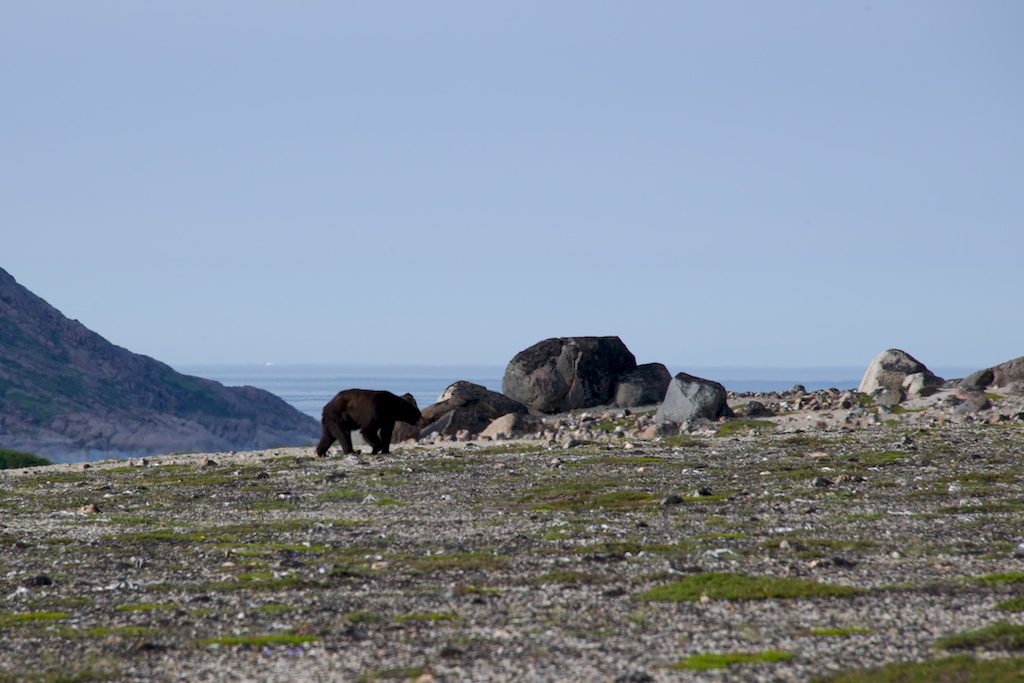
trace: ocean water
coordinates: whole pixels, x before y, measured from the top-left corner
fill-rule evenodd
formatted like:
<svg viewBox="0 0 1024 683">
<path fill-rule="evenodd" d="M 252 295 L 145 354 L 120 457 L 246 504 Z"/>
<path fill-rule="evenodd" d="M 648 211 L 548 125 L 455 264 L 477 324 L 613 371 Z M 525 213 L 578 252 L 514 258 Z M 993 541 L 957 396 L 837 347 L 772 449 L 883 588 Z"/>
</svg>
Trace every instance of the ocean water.
<svg viewBox="0 0 1024 683">
<path fill-rule="evenodd" d="M 467 380 L 500 392 L 504 366 L 354 365 L 321 365 L 273 364 L 269 365 L 183 365 L 174 367 L 177 371 L 214 380 L 229 386 L 249 385 L 270 391 L 301 411 L 317 419 L 325 403 L 339 391 L 350 388 L 381 389 L 400 395 L 407 392 L 412 394 L 421 408 L 433 403 L 446 387 L 457 380 Z M 751 391 L 783 391 L 801 383 L 809 390 L 829 388 L 849 389 L 856 388 L 864 369 L 849 367 L 809 368 L 705 367 L 689 368 L 668 367 L 673 374 L 681 371 L 720 382 L 729 390 L 740 392 Z"/>
</svg>

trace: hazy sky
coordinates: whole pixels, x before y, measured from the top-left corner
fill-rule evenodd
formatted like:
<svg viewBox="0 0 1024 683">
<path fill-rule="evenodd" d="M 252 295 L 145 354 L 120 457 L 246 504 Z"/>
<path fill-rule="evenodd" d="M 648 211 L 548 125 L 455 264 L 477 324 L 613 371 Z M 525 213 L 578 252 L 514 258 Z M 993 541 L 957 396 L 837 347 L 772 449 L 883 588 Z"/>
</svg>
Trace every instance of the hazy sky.
<svg viewBox="0 0 1024 683">
<path fill-rule="evenodd" d="M 901 346 L 929 365 L 983 366 L 1024 354 L 1024 2 L 722 2 L 449 2 L 73 1 L 4 3 L 0 21 L 0 266 L 51 304 L 118 344 L 169 362 L 504 363 L 518 350 L 550 336 L 618 334 L 642 362 L 663 361 L 676 368 L 716 365 L 865 365 L 881 349 Z"/>
</svg>

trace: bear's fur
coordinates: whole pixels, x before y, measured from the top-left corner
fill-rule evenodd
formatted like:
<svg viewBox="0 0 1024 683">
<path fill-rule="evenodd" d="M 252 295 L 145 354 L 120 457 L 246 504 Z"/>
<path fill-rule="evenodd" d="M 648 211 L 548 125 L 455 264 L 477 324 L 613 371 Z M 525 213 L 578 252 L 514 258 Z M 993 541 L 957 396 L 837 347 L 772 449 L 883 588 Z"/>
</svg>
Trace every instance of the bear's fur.
<svg viewBox="0 0 1024 683">
<path fill-rule="evenodd" d="M 316 449 L 317 456 L 324 456 L 336 439 L 341 445 L 344 453 L 354 453 L 350 432 L 356 428 L 372 449 L 372 453 L 388 453 L 396 420 L 416 425 L 421 419 L 421 413 L 413 403 L 388 391 L 349 389 L 339 393 L 325 405 L 322 415 L 322 435 Z"/>
</svg>

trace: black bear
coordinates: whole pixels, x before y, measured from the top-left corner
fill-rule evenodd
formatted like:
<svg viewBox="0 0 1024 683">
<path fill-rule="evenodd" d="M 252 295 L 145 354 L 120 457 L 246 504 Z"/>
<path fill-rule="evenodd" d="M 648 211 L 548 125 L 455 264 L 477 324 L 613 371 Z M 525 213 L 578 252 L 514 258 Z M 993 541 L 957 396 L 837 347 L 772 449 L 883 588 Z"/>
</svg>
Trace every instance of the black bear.
<svg viewBox="0 0 1024 683">
<path fill-rule="evenodd" d="M 421 413 L 413 403 L 388 391 L 349 389 L 339 393 L 325 405 L 322 414 L 322 435 L 316 449 L 317 456 L 324 456 L 336 439 L 341 445 L 344 453 L 354 453 L 350 431 L 358 428 L 363 438 L 372 448 L 372 453 L 388 453 L 395 421 L 417 424 L 421 418 Z"/>
</svg>

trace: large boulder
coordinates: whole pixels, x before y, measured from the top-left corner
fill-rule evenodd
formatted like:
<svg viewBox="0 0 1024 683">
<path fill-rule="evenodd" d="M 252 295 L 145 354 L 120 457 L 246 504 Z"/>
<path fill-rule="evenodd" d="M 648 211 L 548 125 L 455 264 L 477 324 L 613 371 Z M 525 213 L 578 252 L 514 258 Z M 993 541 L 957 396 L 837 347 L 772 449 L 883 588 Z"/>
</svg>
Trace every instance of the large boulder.
<svg viewBox="0 0 1024 683">
<path fill-rule="evenodd" d="M 732 417 L 733 414 L 727 403 L 727 392 L 720 383 L 680 372 L 669 383 L 664 399 L 655 416 L 655 422 L 670 422 L 680 424 L 698 418 L 713 420 L 723 417 Z"/>
<path fill-rule="evenodd" d="M 481 385 L 466 381 L 457 381 L 446 388 L 440 395 L 433 407 L 445 407 L 449 409 L 464 407 L 473 408 L 491 420 L 509 413 L 525 414 L 529 411 L 523 404 L 501 393 L 489 390 Z"/>
<path fill-rule="evenodd" d="M 461 430 L 465 430 L 471 434 L 478 434 L 489 425 L 490 420 L 477 411 L 471 408 L 454 408 L 442 414 L 421 429 L 419 433 L 420 438 L 426 438 L 438 434 L 453 437 Z"/>
<path fill-rule="evenodd" d="M 1024 381 L 1024 357 L 1020 357 L 990 368 L 978 371 L 963 379 L 960 384 L 964 386 L 982 388 L 995 387 L 1004 388 Z"/>
<path fill-rule="evenodd" d="M 620 376 L 615 390 L 614 403 L 617 407 L 628 407 L 648 405 L 660 402 L 664 396 L 672 377 L 667 368 L 658 362 L 640 365 Z"/>
<path fill-rule="evenodd" d="M 607 404 L 613 400 L 616 382 L 621 375 L 637 367 L 635 357 L 617 336 L 599 337 L 570 337 L 546 339 L 520 352 L 509 362 L 504 375 L 502 389 L 504 394 L 524 404 L 532 411 L 552 413 Z"/>
<path fill-rule="evenodd" d="M 438 398 L 438 402 L 422 410 L 421 424 L 427 425 L 419 431 L 421 438 L 438 433 L 448 436 L 454 436 L 458 430 L 465 429 L 474 434 L 480 433 L 493 420 L 507 414 L 527 414 L 527 407 L 504 395 L 477 384 L 466 381 L 458 381 L 448 386 Z"/>
<path fill-rule="evenodd" d="M 889 349 L 879 354 L 868 367 L 857 390 L 865 394 L 873 394 L 883 389 L 896 393 L 903 393 L 905 380 L 910 388 L 912 384 L 919 393 L 925 393 L 942 385 L 943 379 L 935 375 L 923 364 L 904 351 L 897 349 Z M 908 382 L 908 376 L 921 374 Z"/>
</svg>

